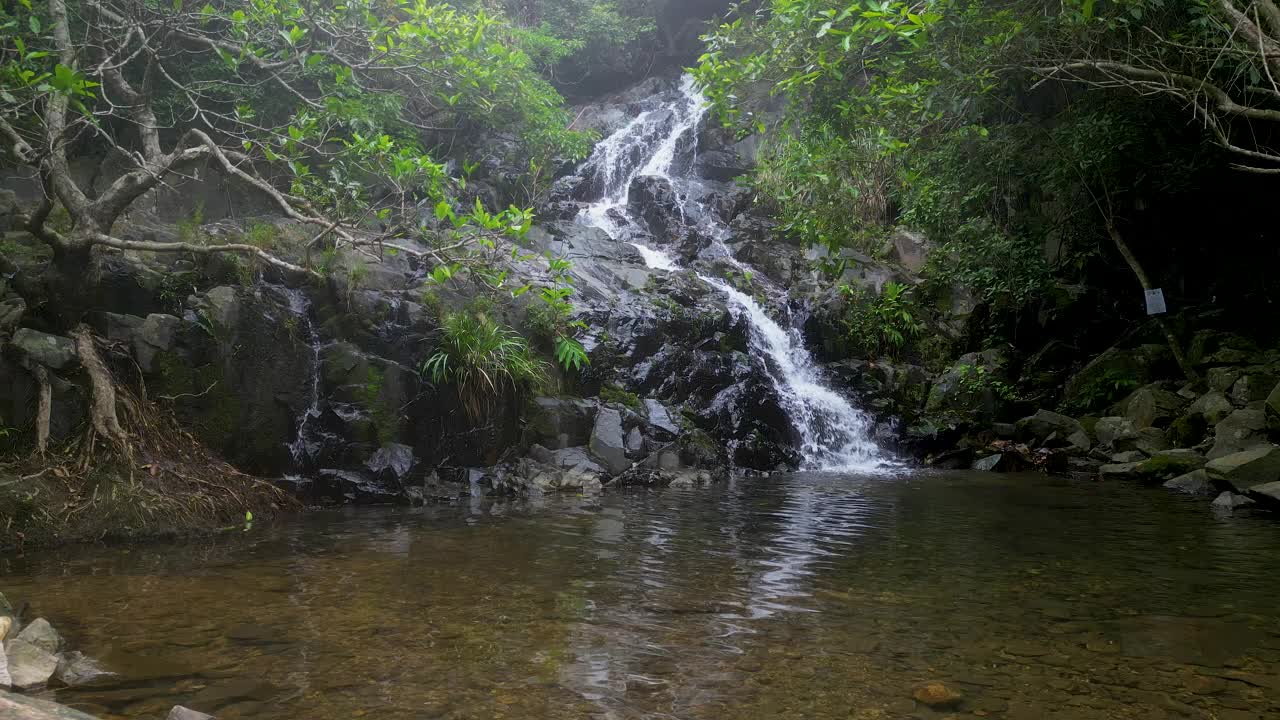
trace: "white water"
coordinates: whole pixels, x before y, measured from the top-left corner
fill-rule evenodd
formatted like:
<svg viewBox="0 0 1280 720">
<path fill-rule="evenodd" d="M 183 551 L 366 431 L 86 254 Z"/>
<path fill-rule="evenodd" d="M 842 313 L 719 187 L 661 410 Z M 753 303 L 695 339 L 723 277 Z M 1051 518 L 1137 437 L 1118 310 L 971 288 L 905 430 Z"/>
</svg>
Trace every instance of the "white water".
<svg viewBox="0 0 1280 720">
<path fill-rule="evenodd" d="M 297 419 L 297 431 L 294 439 L 288 446 L 295 463 L 302 464 L 314 454 L 315 443 L 309 442 L 311 420 L 320 417 L 320 355 L 321 345 L 319 337 L 309 317 L 310 302 L 304 293 L 297 289 L 281 287 L 279 289 L 288 300 L 290 310 L 305 330 L 308 342 L 312 350 L 312 361 L 310 371 L 309 404 Z"/>
<path fill-rule="evenodd" d="M 723 243 L 731 232 L 717 217 L 687 200 L 700 182 L 696 177 L 673 173 L 681 141 L 696 142 L 696 131 L 706 112 L 706 102 L 687 74 L 681 80 L 678 97 L 662 111 L 647 111 L 601 142 L 582 168 L 602 180 L 604 195 L 581 212 L 577 222 L 601 228 L 615 239 L 626 239 L 639 250 L 649 268 L 671 271 L 684 269 L 677 260 L 661 249 L 631 240 L 631 228 L 643 225 L 627 215 L 627 193 L 633 179 L 648 174 L 667 179 L 681 199 L 684 217 L 698 222 L 703 233 L 713 239 L 713 250 L 745 273 L 752 269 L 733 258 Z M 755 299 L 725 282 L 699 273 L 697 277 L 724 294 L 739 316 L 745 316 L 752 327 L 752 351 L 769 359 L 770 379 L 802 441 L 799 449 L 806 469 L 870 473 L 890 465 L 872 439 L 872 420 L 827 384 L 795 328 L 782 328 Z M 754 283 L 766 283 L 760 273 L 752 273 Z"/>
</svg>

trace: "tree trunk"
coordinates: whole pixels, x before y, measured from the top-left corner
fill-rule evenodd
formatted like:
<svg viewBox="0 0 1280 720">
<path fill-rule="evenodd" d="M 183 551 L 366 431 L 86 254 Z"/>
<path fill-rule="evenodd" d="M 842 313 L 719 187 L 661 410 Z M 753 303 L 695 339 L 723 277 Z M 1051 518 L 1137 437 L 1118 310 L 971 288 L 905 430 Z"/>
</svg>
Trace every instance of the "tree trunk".
<svg viewBox="0 0 1280 720">
<path fill-rule="evenodd" d="M 1144 291 L 1155 289 L 1143 267 L 1114 224 L 1108 222 L 1107 231 L 1114 244 L 1139 282 Z M 1175 335 L 1169 325 L 1165 317 L 1156 315 L 1155 319 L 1165 337 L 1172 353 L 1181 370 L 1189 382 L 1196 382 L 1200 379 L 1185 355 Z"/>
<path fill-rule="evenodd" d="M 124 453 L 129 454 L 129 444 L 127 436 L 120 423 L 117 415 L 115 385 L 109 370 L 96 349 L 90 328 L 82 323 L 70 334 L 75 342 L 78 357 L 91 381 L 90 417 L 94 431 L 105 439 L 116 445 Z"/>
</svg>

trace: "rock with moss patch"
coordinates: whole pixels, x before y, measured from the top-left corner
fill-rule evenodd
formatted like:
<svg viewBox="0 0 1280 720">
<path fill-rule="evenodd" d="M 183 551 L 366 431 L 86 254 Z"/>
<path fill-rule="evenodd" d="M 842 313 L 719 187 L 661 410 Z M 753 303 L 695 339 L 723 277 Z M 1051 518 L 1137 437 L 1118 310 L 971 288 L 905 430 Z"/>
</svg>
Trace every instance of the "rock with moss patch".
<svg viewBox="0 0 1280 720">
<path fill-rule="evenodd" d="M 1153 479 L 1167 480 L 1202 468 L 1206 463 L 1206 458 L 1197 451 L 1190 449 L 1173 449 L 1159 452 L 1141 463 L 1137 469 L 1138 473 L 1146 478 Z"/>
<path fill-rule="evenodd" d="M 1118 440 L 1113 444 L 1117 451 L 1137 450 L 1148 456 L 1152 456 L 1162 451 L 1170 449 L 1172 445 L 1165 432 L 1156 427 L 1149 427 L 1138 430 L 1134 437 Z"/>
<path fill-rule="evenodd" d="M 1233 385 L 1230 392 L 1231 401 L 1240 406 L 1244 406 L 1254 402 L 1265 400 L 1280 380 L 1274 372 L 1264 368 L 1249 368 Z"/>
<path fill-rule="evenodd" d="M 1280 481 L 1280 447 L 1273 445 L 1264 445 L 1211 460 L 1204 467 L 1210 478 L 1228 483 L 1239 492 L 1244 492 L 1253 487 L 1273 482 Z"/>
<path fill-rule="evenodd" d="M 1152 385 L 1137 390 L 1122 402 L 1119 407 L 1123 409 L 1123 415 L 1130 420 L 1137 429 L 1149 427 L 1163 427 L 1180 415 L 1185 403 L 1183 398 L 1156 385 Z"/>
</svg>

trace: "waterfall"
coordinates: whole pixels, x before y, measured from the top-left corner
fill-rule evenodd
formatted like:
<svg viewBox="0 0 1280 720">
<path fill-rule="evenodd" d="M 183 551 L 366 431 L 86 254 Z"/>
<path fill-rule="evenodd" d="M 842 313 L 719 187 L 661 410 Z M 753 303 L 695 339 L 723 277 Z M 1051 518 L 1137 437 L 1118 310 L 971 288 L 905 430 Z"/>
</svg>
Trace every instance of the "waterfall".
<svg viewBox="0 0 1280 720">
<path fill-rule="evenodd" d="M 296 437 L 287 445 L 295 463 L 301 466 L 313 458 L 319 445 L 312 421 L 320 417 L 320 358 L 321 344 L 319 336 L 309 316 L 310 302 L 305 293 L 298 289 L 283 287 L 276 287 L 287 299 L 290 311 L 304 330 L 312 353 L 309 384 L 309 404 L 300 414 L 296 423 Z"/>
<path fill-rule="evenodd" d="M 728 227 L 712 213 L 691 200 L 703 186 L 693 171 L 675 172 L 681 141 L 695 148 L 698 129 L 706 113 L 706 102 L 689 75 L 682 76 L 677 96 L 662 109 L 645 112 L 599 143 L 581 170 L 600 180 L 603 195 L 580 212 L 576 221 L 605 230 L 614 239 L 626 241 L 637 248 L 649 268 L 667 271 L 685 270 L 680 263 L 659 247 L 647 246 L 634 231 L 644 224 L 627 213 L 627 193 L 633 179 L 650 174 L 668 180 L 675 191 L 685 218 L 713 240 L 713 250 L 743 272 L 751 272 L 754 282 L 767 283 L 764 276 L 734 258 L 723 242 L 732 235 Z M 766 362 L 771 381 L 801 441 L 799 449 L 805 469 L 856 472 L 874 471 L 890 465 L 872 439 L 873 420 L 827 384 L 818 366 L 804 346 L 798 327 L 782 327 L 755 299 L 723 281 L 698 273 L 697 277 L 723 294 L 738 317 L 745 317 L 751 328 L 751 351 Z M 781 295 L 778 288 L 767 288 Z"/>
</svg>

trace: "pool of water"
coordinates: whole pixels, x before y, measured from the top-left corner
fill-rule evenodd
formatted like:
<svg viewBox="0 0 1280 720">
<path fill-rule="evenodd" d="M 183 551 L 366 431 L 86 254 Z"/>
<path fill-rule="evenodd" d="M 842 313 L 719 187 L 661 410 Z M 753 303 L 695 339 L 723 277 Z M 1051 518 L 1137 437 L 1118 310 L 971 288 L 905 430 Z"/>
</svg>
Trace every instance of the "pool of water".
<svg viewBox="0 0 1280 720">
<path fill-rule="evenodd" d="M 959 472 L 890 479 L 807 474 L 737 482 L 708 489 L 620 492 L 597 499 L 561 498 L 544 503 L 318 513 L 197 543 L 120 548 L 72 548 L 0 560 L 0 590 L 53 622 L 70 643 L 119 674 L 98 686 L 55 691 L 52 698 L 106 718 L 158 718 L 177 703 L 233 720 L 480 718 L 746 718 L 1200 718 L 1226 720 L 1280 716 L 1280 526 L 1268 517 L 1215 515 L 1206 503 L 1135 486 Z M 915 703 L 913 689 L 936 680 L 964 694 L 963 705 L 942 713 Z"/>
</svg>

